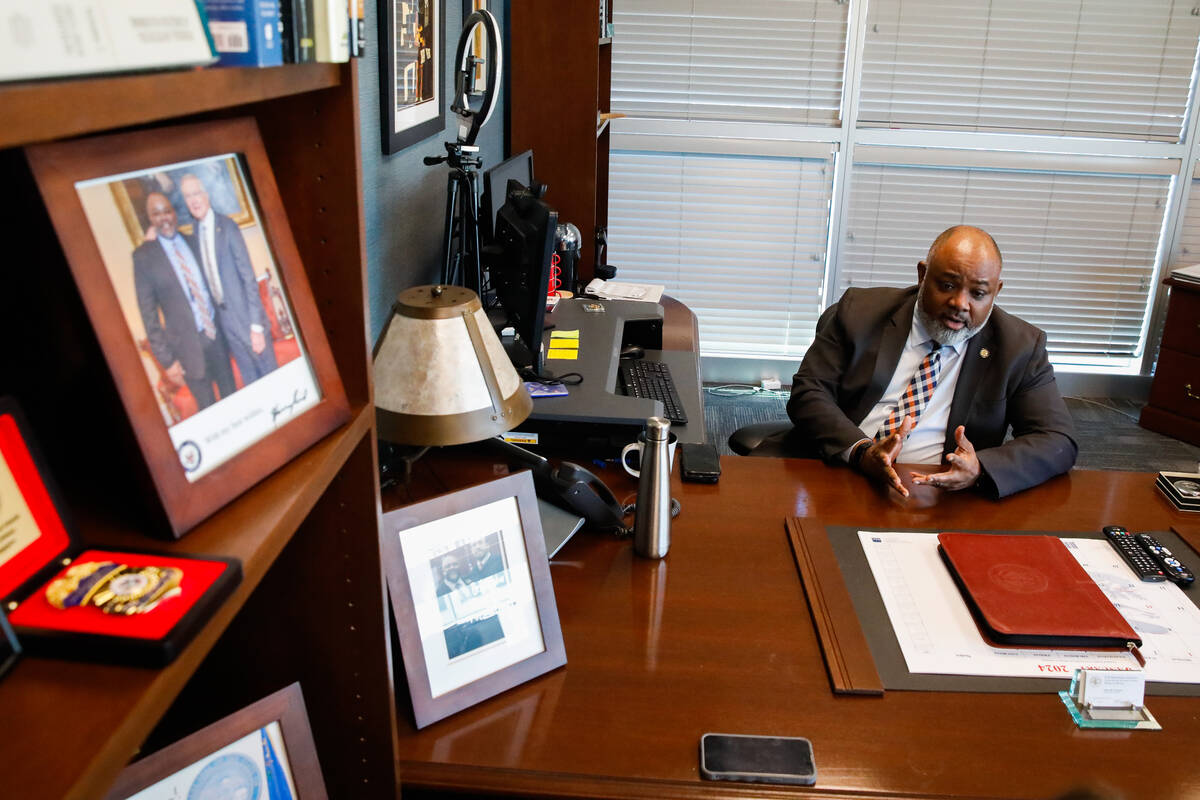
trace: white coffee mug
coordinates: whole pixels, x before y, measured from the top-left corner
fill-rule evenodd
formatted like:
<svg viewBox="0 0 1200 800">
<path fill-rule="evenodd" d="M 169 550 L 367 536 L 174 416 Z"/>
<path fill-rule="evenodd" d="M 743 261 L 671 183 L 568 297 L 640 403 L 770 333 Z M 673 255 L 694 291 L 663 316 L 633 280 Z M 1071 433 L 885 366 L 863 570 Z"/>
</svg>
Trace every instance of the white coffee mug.
<svg viewBox="0 0 1200 800">
<path fill-rule="evenodd" d="M 640 477 L 640 469 L 631 468 L 626 459 L 629 452 L 635 449 L 639 451 L 638 463 L 640 468 L 640 455 L 645 445 L 644 432 L 639 434 L 636 441 L 625 446 L 622 451 L 620 458 L 622 467 L 632 476 L 636 477 Z M 674 432 L 670 432 L 668 440 L 669 464 L 673 468 L 673 462 L 677 441 L 677 436 Z"/>
</svg>

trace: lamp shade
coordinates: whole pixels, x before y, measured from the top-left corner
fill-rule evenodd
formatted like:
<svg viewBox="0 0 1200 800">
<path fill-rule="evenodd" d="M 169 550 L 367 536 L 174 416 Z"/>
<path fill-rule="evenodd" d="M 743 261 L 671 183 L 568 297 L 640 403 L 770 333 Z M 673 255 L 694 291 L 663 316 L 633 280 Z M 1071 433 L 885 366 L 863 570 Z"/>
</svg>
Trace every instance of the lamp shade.
<svg viewBox="0 0 1200 800">
<path fill-rule="evenodd" d="M 478 296 L 472 290 L 455 286 L 419 286 L 400 292 L 374 352 L 375 399 L 379 437 L 392 443 L 424 446 L 461 444 L 486 439 L 507 431 L 524 421 L 532 411 L 532 400 L 488 320 Z"/>
</svg>

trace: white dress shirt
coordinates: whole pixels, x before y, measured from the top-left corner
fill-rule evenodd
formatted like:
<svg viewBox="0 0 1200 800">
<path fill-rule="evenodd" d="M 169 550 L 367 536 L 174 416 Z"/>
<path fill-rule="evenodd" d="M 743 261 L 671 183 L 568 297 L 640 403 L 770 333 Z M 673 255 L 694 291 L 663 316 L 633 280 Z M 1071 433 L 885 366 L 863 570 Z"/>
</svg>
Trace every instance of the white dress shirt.
<svg viewBox="0 0 1200 800">
<path fill-rule="evenodd" d="M 939 376 L 935 390 L 905 442 L 895 462 L 900 463 L 941 464 L 944 451 L 947 424 L 958 378 L 960 373 L 967 340 L 956 345 L 942 345 Z M 872 438 L 886 421 L 887 417 L 896 406 L 922 361 L 930 351 L 932 338 L 915 313 L 908 338 L 890 382 L 878 402 L 858 425 L 865 433 Z"/>
<path fill-rule="evenodd" d="M 214 299 L 219 305 L 224 299 L 224 292 L 215 260 L 215 217 L 213 211 L 210 207 L 204 218 L 198 221 L 198 240 L 201 251 L 201 257 L 204 263 L 204 272 Z"/>
</svg>

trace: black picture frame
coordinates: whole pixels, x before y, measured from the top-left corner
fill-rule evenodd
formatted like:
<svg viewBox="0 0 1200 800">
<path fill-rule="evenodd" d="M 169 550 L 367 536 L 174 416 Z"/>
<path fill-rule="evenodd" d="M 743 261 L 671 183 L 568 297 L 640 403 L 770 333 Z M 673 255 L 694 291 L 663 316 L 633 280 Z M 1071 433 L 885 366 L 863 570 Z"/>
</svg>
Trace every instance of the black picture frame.
<svg viewBox="0 0 1200 800">
<path fill-rule="evenodd" d="M 380 115 L 382 152 L 391 155 L 443 131 L 445 127 L 447 84 L 445 64 L 445 0 L 379 0 Z M 398 95 L 411 81 L 417 101 L 406 106 L 398 105 Z M 412 69 L 397 70 L 398 53 L 409 50 L 416 60 L 408 64 Z M 401 18 L 404 5 L 415 7 L 410 19 Z M 431 96 L 425 100 L 418 99 L 427 93 Z"/>
</svg>

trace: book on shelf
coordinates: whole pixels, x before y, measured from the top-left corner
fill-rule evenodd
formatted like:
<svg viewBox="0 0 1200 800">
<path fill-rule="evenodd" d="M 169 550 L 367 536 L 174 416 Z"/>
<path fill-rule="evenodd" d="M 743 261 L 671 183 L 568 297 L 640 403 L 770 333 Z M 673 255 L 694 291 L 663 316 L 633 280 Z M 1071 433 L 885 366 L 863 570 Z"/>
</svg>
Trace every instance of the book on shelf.
<svg viewBox="0 0 1200 800">
<path fill-rule="evenodd" d="M 353 58 L 359 58 L 365 55 L 365 0 L 349 0 L 350 4 L 349 25 L 349 55 Z"/>
<path fill-rule="evenodd" d="M 315 21 L 314 28 L 316 61 L 338 63 L 348 61 L 350 56 L 349 30 L 350 26 L 350 0 L 313 0 Z"/>
<path fill-rule="evenodd" d="M 245 66 L 268 67 L 281 65 L 283 61 L 281 34 L 280 0 L 204 0 L 208 18 L 208 25 L 218 56 L 218 66 Z"/>
<path fill-rule="evenodd" d="M 9 81 L 204 65 L 215 61 L 214 50 L 204 18 L 203 6 L 196 0 L 126 0 L 120 3 L 102 0 L 56 0 L 52 3 L 0 0 L 0 81 Z"/>
<path fill-rule="evenodd" d="M 281 13 L 281 41 L 284 63 L 303 63 L 315 61 L 314 16 L 314 0 L 282 0 Z"/>
</svg>

